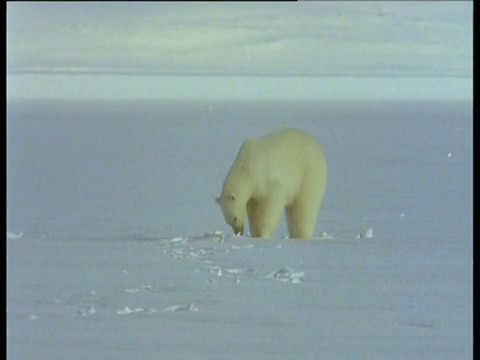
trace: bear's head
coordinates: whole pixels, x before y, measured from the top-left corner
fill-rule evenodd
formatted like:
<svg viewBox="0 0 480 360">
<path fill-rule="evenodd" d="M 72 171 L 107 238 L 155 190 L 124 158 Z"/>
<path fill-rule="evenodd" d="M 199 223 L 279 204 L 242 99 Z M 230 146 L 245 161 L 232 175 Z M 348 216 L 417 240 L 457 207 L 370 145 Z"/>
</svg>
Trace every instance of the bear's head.
<svg viewBox="0 0 480 360">
<path fill-rule="evenodd" d="M 227 224 L 231 226 L 235 235 L 243 235 L 244 230 L 245 210 L 245 204 L 240 201 L 235 194 L 231 193 L 226 195 L 222 195 L 214 200 L 220 205 L 224 217 Z"/>
</svg>

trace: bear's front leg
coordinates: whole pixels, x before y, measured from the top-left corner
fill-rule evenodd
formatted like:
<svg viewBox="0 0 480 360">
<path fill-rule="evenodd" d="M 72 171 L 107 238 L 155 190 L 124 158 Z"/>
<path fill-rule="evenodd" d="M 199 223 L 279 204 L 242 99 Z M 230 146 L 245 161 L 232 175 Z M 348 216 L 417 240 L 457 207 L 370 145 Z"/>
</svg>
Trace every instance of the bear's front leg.
<svg viewBox="0 0 480 360">
<path fill-rule="evenodd" d="M 275 197 L 269 197 L 271 198 L 266 198 L 259 201 L 254 212 L 253 221 L 253 226 L 254 230 L 251 228 L 252 237 L 270 238 L 274 231 L 275 231 L 284 206 L 284 202 L 280 199 Z M 250 214 L 249 217 L 250 220 Z"/>
</svg>

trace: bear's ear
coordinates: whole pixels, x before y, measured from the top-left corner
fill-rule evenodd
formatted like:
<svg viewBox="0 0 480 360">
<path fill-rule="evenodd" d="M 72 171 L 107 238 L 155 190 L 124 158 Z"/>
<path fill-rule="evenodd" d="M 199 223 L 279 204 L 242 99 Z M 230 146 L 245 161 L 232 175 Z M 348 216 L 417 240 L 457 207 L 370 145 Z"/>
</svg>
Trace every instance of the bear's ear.
<svg viewBox="0 0 480 360">
<path fill-rule="evenodd" d="M 232 193 L 230 194 L 230 198 L 233 202 L 234 201 L 236 200 L 236 196 Z"/>
<path fill-rule="evenodd" d="M 220 204 L 220 197 L 216 197 L 218 198 L 215 198 L 215 202 L 218 204 Z"/>
</svg>

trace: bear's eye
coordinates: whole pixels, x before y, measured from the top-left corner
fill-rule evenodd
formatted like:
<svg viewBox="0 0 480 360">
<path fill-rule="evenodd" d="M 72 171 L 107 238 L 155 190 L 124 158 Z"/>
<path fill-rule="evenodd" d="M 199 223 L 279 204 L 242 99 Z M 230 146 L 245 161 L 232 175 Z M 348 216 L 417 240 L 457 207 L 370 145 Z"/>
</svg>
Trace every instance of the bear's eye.
<svg viewBox="0 0 480 360">
<path fill-rule="evenodd" d="M 233 220 L 233 222 L 236 222 L 237 221 L 237 217 L 234 217 Z"/>
</svg>

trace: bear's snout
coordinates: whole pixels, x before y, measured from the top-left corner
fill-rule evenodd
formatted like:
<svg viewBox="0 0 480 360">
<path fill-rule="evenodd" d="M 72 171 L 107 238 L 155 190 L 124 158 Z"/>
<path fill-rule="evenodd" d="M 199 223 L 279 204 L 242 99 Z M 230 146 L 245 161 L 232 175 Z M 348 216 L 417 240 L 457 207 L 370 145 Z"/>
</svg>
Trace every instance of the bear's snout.
<svg viewBox="0 0 480 360">
<path fill-rule="evenodd" d="M 237 226 L 232 226 L 233 231 L 236 236 L 243 236 L 244 230 L 244 226 L 235 227 Z"/>
</svg>

